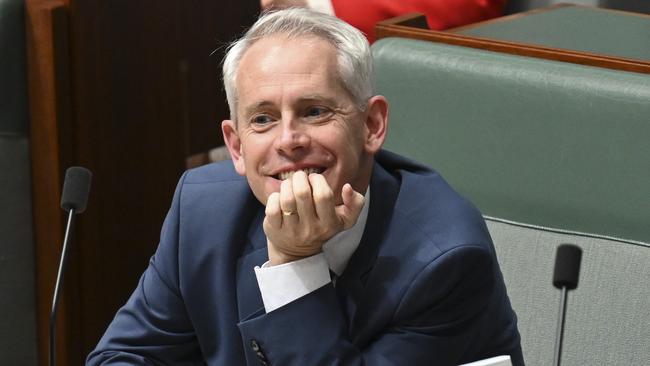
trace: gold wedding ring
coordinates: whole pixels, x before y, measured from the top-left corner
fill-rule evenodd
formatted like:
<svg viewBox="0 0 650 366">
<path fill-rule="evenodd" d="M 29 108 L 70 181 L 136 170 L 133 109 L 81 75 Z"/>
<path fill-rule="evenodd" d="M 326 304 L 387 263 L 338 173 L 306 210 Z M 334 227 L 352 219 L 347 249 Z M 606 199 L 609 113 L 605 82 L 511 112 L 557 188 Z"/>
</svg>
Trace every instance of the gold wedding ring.
<svg viewBox="0 0 650 366">
<path fill-rule="evenodd" d="M 284 216 L 290 216 L 298 213 L 294 211 L 288 211 L 282 210 L 283 217 Z"/>
</svg>

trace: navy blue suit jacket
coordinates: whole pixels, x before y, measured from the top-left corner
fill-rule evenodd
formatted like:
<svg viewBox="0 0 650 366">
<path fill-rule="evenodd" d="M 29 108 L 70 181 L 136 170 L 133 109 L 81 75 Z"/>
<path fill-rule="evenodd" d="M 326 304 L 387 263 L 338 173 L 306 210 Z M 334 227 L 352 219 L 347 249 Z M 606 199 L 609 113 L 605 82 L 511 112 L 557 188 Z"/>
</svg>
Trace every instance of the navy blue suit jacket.
<svg viewBox="0 0 650 366">
<path fill-rule="evenodd" d="M 371 184 L 369 215 L 361 243 L 334 287 L 330 284 L 272 312 L 265 313 L 253 268 L 267 261 L 266 239 L 262 227 L 264 208 L 253 195 L 245 179 L 237 175 L 230 162 L 209 165 L 186 172 L 181 179 L 162 230 L 160 244 L 131 298 L 119 311 L 95 350 L 88 357 L 87 364 L 254 365 L 454 365 L 503 354 L 510 354 L 516 366 L 523 363 L 515 315 L 510 304 L 488 231 L 479 212 L 450 188 L 438 174 L 425 167 L 394 154 L 382 150 L 376 157 Z"/>
</svg>

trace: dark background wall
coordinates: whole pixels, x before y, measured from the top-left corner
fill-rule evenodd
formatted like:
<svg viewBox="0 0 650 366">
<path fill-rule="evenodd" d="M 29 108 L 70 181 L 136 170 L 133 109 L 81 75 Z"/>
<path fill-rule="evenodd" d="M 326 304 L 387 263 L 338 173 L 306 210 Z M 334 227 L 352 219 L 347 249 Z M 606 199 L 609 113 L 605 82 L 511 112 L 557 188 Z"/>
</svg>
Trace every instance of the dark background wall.
<svg viewBox="0 0 650 366">
<path fill-rule="evenodd" d="M 90 208 L 78 230 L 79 245 L 75 246 L 71 262 L 76 258 L 76 283 L 71 280 L 69 286 L 79 291 L 72 304 L 73 316 L 83 320 L 79 325 L 80 354 L 84 355 L 93 348 L 117 308 L 125 302 L 156 247 L 161 225 L 177 181 L 184 168 L 185 157 L 222 144 L 220 121 L 228 116 L 219 75 L 223 46 L 255 19 L 258 9 L 256 1 L 172 0 L 141 1 L 125 0 L 100 1 L 94 0 L 70 0 L 71 54 L 74 128 L 78 162 L 95 172 Z"/>
<path fill-rule="evenodd" d="M 118 308 L 126 301 L 157 246 L 160 229 L 178 179 L 185 168 L 187 156 L 221 145 L 220 121 L 228 116 L 225 95 L 221 86 L 220 65 L 225 45 L 255 20 L 259 11 L 259 2 L 252 0 L 162 0 L 150 1 L 128 0 L 26 0 L 26 23 L 33 166 L 37 317 L 40 363 L 46 365 L 48 344 L 49 311 L 64 221 L 58 202 L 65 167 L 82 164 L 94 173 L 87 212 L 79 216 L 64 284 L 58 323 L 58 360 L 61 365 L 79 365 L 94 347 Z"/>
</svg>

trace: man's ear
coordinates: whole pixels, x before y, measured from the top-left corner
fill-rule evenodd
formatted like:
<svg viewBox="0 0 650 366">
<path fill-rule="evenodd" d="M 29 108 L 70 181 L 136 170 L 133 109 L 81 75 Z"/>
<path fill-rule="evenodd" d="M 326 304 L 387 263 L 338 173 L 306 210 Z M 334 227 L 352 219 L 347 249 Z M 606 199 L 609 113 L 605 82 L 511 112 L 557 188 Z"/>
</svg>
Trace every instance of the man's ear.
<svg viewBox="0 0 650 366">
<path fill-rule="evenodd" d="M 235 121 L 230 120 L 224 120 L 221 125 L 224 141 L 227 147 L 234 165 L 235 169 L 237 173 L 243 176 L 245 175 L 245 164 L 243 155 L 242 150 L 242 145 L 241 140 L 238 134 Z"/>
<path fill-rule="evenodd" d="M 375 154 L 380 150 L 386 138 L 388 123 L 388 103 L 385 97 L 378 95 L 369 99 L 366 111 L 367 115 L 366 120 L 366 124 L 365 149 L 368 154 Z"/>
</svg>

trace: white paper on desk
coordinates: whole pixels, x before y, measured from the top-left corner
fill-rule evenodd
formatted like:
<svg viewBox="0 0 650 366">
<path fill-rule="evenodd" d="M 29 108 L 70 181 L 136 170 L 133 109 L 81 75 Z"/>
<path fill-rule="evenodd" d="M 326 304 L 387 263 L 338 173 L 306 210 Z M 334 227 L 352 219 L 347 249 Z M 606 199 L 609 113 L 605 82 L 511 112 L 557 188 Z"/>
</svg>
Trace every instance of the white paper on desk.
<svg viewBox="0 0 650 366">
<path fill-rule="evenodd" d="M 458 366 L 512 366 L 510 356 L 506 355 L 504 356 L 499 356 L 473 362 L 464 364 Z"/>
</svg>

